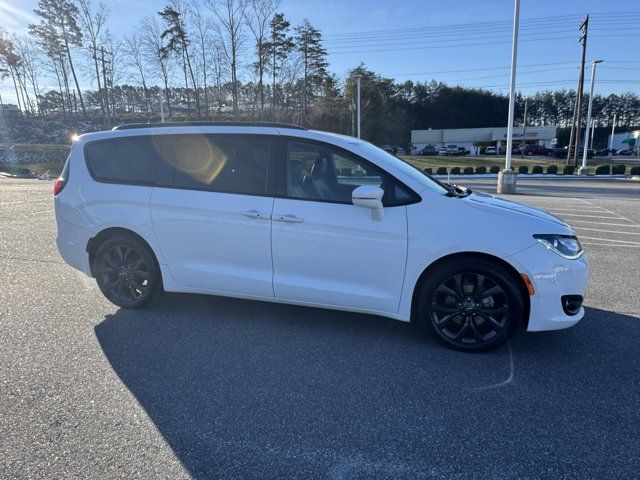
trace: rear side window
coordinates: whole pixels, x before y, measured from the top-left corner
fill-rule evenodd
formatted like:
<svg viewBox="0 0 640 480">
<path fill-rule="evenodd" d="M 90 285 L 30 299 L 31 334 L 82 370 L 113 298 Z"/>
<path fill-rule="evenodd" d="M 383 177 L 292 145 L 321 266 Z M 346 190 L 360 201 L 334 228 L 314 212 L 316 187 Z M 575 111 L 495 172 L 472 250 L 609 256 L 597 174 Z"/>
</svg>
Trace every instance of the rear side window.
<svg viewBox="0 0 640 480">
<path fill-rule="evenodd" d="M 145 185 L 156 185 L 218 192 L 263 195 L 267 194 L 267 178 L 271 141 L 270 137 L 219 135 L 169 135 L 123 137 L 90 143 L 85 146 L 85 154 L 89 171 L 97 181 Z"/>
<path fill-rule="evenodd" d="M 174 186 L 178 188 L 196 189 L 220 192 L 256 195 L 265 195 L 267 191 L 267 174 L 271 141 L 268 137 L 247 136 L 243 137 L 205 135 L 201 136 L 181 137 L 172 139 L 157 137 L 154 142 L 160 142 L 158 149 L 175 168 Z"/>
<path fill-rule="evenodd" d="M 96 180 L 120 183 L 130 183 L 152 185 L 156 183 L 158 173 L 161 166 L 156 152 L 151 143 L 151 136 L 125 137 L 89 143 L 85 146 L 85 153 L 87 164 L 91 174 Z"/>
</svg>

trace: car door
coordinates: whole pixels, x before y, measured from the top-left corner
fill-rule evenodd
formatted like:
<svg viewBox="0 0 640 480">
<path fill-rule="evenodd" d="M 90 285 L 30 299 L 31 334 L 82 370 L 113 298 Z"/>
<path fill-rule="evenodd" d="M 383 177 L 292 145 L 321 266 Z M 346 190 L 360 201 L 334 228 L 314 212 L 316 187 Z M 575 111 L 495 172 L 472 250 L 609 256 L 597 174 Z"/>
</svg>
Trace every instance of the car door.
<svg viewBox="0 0 640 480">
<path fill-rule="evenodd" d="M 277 299 L 353 309 L 386 312 L 397 312 L 403 281 L 407 249 L 407 230 L 406 209 L 402 204 L 415 200 L 406 187 L 398 185 L 390 176 L 359 157 L 329 144 L 300 139 L 284 139 L 278 170 L 278 197 L 274 200 L 272 242 L 274 269 L 274 291 Z M 386 205 L 382 219 L 374 220 L 369 209 L 353 206 L 350 193 L 358 186 L 364 184 L 384 185 Z"/>
<path fill-rule="evenodd" d="M 270 159 L 275 142 L 274 137 L 262 135 L 165 135 L 156 137 L 157 150 L 172 167 L 173 177 L 167 180 L 167 185 L 155 187 L 151 199 L 152 222 L 160 248 L 170 271 L 176 282 L 190 289 L 259 297 L 273 297 L 271 246 L 271 215 L 273 200 L 270 184 Z"/>
</svg>

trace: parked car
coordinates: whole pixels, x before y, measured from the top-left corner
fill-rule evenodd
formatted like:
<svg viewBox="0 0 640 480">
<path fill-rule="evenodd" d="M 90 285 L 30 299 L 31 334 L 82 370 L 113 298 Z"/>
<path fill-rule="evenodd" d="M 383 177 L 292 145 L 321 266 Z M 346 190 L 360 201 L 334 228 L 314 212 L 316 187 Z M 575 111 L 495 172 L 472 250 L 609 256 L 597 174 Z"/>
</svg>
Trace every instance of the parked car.
<svg viewBox="0 0 640 480">
<path fill-rule="evenodd" d="M 568 147 L 564 146 L 566 147 L 553 148 L 550 155 L 559 158 L 567 158 L 568 152 Z M 587 158 L 593 158 L 595 155 L 595 150 L 591 149 L 588 149 L 587 154 Z M 578 158 L 582 158 L 584 150 L 581 145 L 578 152 Z"/>
<path fill-rule="evenodd" d="M 459 149 L 457 145 L 451 144 L 446 146 L 447 154 L 449 156 L 455 156 L 459 154 Z"/>
<path fill-rule="evenodd" d="M 423 148 L 417 151 L 417 155 L 426 156 L 433 156 L 438 154 L 438 150 L 432 145 L 428 145 Z"/>
<path fill-rule="evenodd" d="M 396 155 L 406 155 L 406 151 L 401 147 L 396 147 L 395 152 Z"/>
<path fill-rule="evenodd" d="M 632 156 L 634 155 L 634 151 L 631 149 L 622 149 L 617 151 L 617 155 L 622 156 Z"/>
<path fill-rule="evenodd" d="M 495 155 L 497 154 L 496 147 L 486 147 L 484 150 L 484 154 L 487 155 Z"/>
<path fill-rule="evenodd" d="M 184 124 L 137 124 L 79 136 L 53 189 L 59 253 L 67 263 L 95 279 L 104 296 L 121 308 L 143 308 L 159 291 L 210 294 L 366 313 L 414 323 L 450 347 L 467 351 L 488 350 L 506 342 L 519 328 L 531 331 L 562 329 L 575 324 L 583 317 L 582 299 L 587 282 L 588 267 L 575 232 L 559 218 L 531 207 L 440 182 L 368 142 L 283 124 L 193 122 Z"/>
<path fill-rule="evenodd" d="M 522 150 L 523 154 L 528 156 L 539 155 L 549 156 L 552 152 L 552 149 L 546 147 L 541 145 L 525 145 Z"/>
<path fill-rule="evenodd" d="M 438 149 L 438 155 L 440 156 L 444 156 L 448 155 L 448 151 L 447 148 L 443 147 L 442 147 Z"/>
<path fill-rule="evenodd" d="M 600 156 L 604 156 L 615 155 L 617 154 L 617 150 L 613 149 L 605 148 L 606 149 L 597 150 L 595 153 L 595 155 Z"/>
</svg>

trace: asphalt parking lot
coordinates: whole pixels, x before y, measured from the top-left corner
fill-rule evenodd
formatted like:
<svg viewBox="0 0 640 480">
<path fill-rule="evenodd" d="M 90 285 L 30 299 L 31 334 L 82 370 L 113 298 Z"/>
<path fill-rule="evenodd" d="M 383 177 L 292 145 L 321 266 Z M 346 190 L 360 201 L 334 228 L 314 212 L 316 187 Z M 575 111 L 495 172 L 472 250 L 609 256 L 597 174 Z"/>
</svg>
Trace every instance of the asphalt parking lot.
<svg viewBox="0 0 640 480">
<path fill-rule="evenodd" d="M 335 478 L 471 478 L 639 478 L 640 466 L 640 182 L 617 180 L 520 180 L 519 194 L 511 198 L 549 210 L 572 224 L 583 241 L 592 270 L 586 301 L 587 315 L 578 325 L 566 331 L 518 334 L 503 349 L 476 355 L 451 351 L 415 333 L 410 325 L 370 316 L 206 296 L 165 294 L 144 311 L 122 311 L 103 298 L 94 282 L 63 263 L 56 250 L 51 181 L 0 179 L 0 478 Z M 495 180 L 470 179 L 458 182 L 474 189 L 493 191 Z"/>
</svg>

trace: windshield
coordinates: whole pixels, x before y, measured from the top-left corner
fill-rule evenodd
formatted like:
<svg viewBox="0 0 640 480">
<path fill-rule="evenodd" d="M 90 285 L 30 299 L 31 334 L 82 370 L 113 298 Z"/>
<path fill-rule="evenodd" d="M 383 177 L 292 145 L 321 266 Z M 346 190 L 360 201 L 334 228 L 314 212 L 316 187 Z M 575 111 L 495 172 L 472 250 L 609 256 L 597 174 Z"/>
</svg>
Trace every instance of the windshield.
<svg viewBox="0 0 640 480">
<path fill-rule="evenodd" d="M 445 194 L 449 191 L 449 188 L 439 181 L 410 164 L 395 156 L 370 143 L 362 141 L 358 146 L 363 150 L 363 156 L 366 158 L 372 157 L 380 159 L 392 165 L 413 179 L 435 192 Z"/>
</svg>

